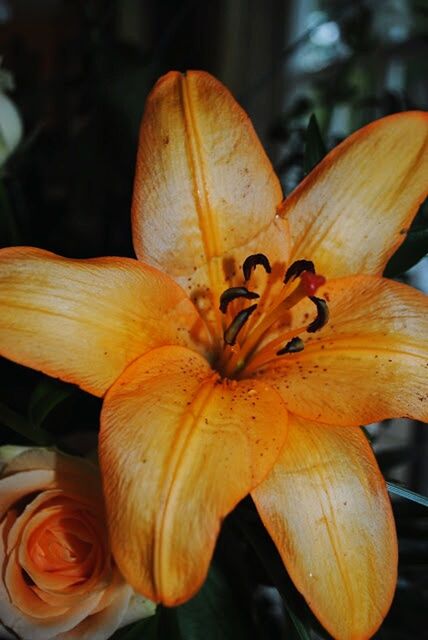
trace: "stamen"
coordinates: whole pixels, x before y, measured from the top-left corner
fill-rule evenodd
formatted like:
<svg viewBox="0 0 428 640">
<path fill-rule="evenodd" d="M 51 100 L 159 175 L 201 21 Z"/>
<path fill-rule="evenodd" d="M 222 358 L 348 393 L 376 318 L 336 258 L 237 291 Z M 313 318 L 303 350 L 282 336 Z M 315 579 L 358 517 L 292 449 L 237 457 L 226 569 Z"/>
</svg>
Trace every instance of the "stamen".
<svg viewBox="0 0 428 640">
<path fill-rule="evenodd" d="M 261 297 L 255 292 L 250 291 L 245 287 L 231 287 L 222 293 L 220 297 L 220 304 L 219 308 L 222 313 L 226 313 L 229 303 L 238 298 L 255 299 Z"/>
<path fill-rule="evenodd" d="M 304 348 L 304 344 L 303 340 L 298 337 L 293 337 L 283 348 L 276 352 L 276 355 L 279 356 L 290 353 L 296 353 L 301 352 Z"/>
<path fill-rule="evenodd" d="M 239 348 L 225 349 L 225 356 L 223 361 L 225 375 L 232 377 L 237 375 L 245 369 L 246 375 L 257 370 L 257 368 L 279 356 L 301 352 L 305 346 L 299 335 L 306 332 L 313 333 L 319 330 L 328 322 L 329 312 L 326 300 L 313 295 L 327 282 L 323 275 L 316 274 L 313 262 L 306 260 L 299 260 L 292 263 L 286 272 L 283 281 L 285 285 L 268 308 L 264 311 L 265 292 L 258 303 L 238 313 L 223 334 L 225 343 L 232 347 L 236 344 L 238 334 L 244 326 L 252 313 L 258 308 L 254 321 L 249 322 L 240 335 Z M 307 326 L 291 328 L 289 311 L 305 298 L 309 298 L 316 305 L 317 314 L 314 320 Z M 244 287 L 233 287 L 222 294 L 220 301 L 220 310 L 226 312 L 229 302 L 238 297 L 249 299 L 261 297 Z M 243 270 L 246 281 L 250 278 L 253 270 L 259 263 L 271 274 L 270 264 L 264 254 L 253 254 L 244 261 Z M 269 341 L 269 334 L 274 329 L 277 336 Z M 285 328 L 285 335 L 281 331 Z"/>
<path fill-rule="evenodd" d="M 310 296 L 310 300 L 316 305 L 317 311 L 317 316 L 314 321 L 309 324 L 306 330 L 310 333 L 313 333 L 319 330 L 328 322 L 329 316 L 329 311 L 327 303 L 325 300 L 314 296 Z"/>
<path fill-rule="evenodd" d="M 248 357 L 256 348 L 263 335 L 277 322 L 282 320 L 287 312 L 304 298 L 308 297 L 307 287 L 307 283 L 303 282 L 301 275 L 299 284 L 295 287 L 293 291 L 275 307 L 265 315 L 255 327 L 251 329 L 248 337 L 246 337 L 239 354 L 234 354 L 229 362 L 230 369 L 238 363 L 245 361 Z"/>
<path fill-rule="evenodd" d="M 245 281 L 247 281 L 250 279 L 252 271 L 259 265 L 263 266 L 266 272 L 269 274 L 271 273 L 271 267 L 268 259 L 263 253 L 259 253 L 248 256 L 245 260 L 242 267 Z"/>
<path fill-rule="evenodd" d="M 236 343 L 236 339 L 240 331 L 251 315 L 255 310 L 257 308 L 257 304 L 254 304 L 249 307 L 240 311 L 235 317 L 229 326 L 224 332 L 224 340 L 227 344 L 232 346 Z"/>
<path fill-rule="evenodd" d="M 293 262 L 287 270 L 284 279 L 285 285 L 290 279 L 294 279 L 301 275 L 305 271 L 310 273 L 315 274 L 315 269 L 313 261 L 303 260 L 300 260 Z"/>
</svg>

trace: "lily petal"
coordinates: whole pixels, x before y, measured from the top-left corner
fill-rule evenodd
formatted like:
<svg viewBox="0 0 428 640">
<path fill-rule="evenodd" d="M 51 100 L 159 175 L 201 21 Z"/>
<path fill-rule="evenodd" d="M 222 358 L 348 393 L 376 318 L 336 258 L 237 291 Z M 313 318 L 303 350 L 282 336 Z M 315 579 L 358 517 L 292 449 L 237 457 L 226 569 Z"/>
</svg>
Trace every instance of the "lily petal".
<svg viewBox="0 0 428 640">
<path fill-rule="evenodd" d="M 104 258 L 89 260 L 73 260 L 63 258 L 42 250 L 19 247 L 0 251 L 0 354 L 12 360 L 79 385 L 84 389 L 96 395 L 102 395 L 117 378 L 128 364 L 151 348 L 166 344 L 188 344 L 192 342 L 191 333 L 198 331 L 200 320 L 195 308 L 182 290 L 165 275 L 134 260 L 123 258 Z"/>
<path fill-rule="evenodd" d="M 267 254 L 271 262 L 287 260 L 288 238 L 283 221 L 276 217 L 276 209 L 283 197 L 280 184 L 247 116 L 224 86 L 206 72 L 192 71 L 185 73 L 171 72 L 159 80 L 147 101 L 141 129 L 135 181 L 132 218 L 134 246 L 137 256 L 169 274 L 197 299 L 209 289 L 218 304 L 218 296 L 229 286 L 235 272 L 248 255 L 261 252 Z"/>
<path fill-rule="evenodd" d="M 347 428 L 306 422 L 290 415 L 290 425 L 287 443 L 268 478 L 255 489 L 252 494 L 261 518 L 275 543 L 293 581 L 325 628 L 338 640 L 364 640 L 372 636 L 381 623 L 390 606 L 396 584 L 397 562 L 397 545 L 393 517 L 384 482 L 368 442 L 360 428 Z"/>
<path fill-rule="evenodd" d="M 107 393 L 102 411 L 99 452 L 113 553 L 122 573 L 133 588 L 153 600 L 171 606 L 190 598 L 204 582 L 222 518 L 255 486 L 266 476 L 278 456 L 286 435 L 287 414 L 278 395 L 262 381 L 221 381 L 202 356 L 181 347 L 164 347 L 152 351 L 133 363 Z"/>
<path fill-rule="evenodd" d="M 293 247 L 291 261 L 309 257 L 315 264 L 318 272 L 328 277 L 338 277 L 360 273 L 381 274 L 391 256 L 404 240 L 406 232 L 420 205 L 428 194 L 428 112 L 409 112 L 389 116 L 363 127 L 330 152 L 325 158 L 283 203 L 281 213 L 289 221 Z"/>
<path fill-rule="evenodd" d="M 280 392 L 286 406 L 292 413 L 313 420 L 334 424 L 359 425 L 394 417 L 409 417 L 428 422 L 428 395 L 427 384 L 428 362 L 428 297 L 406 285 L 373 276 L 353 276 L 329 281 L 318 295 L 329 300 L 330 321 L 321 331 L 304 338 L 305 348 L 302 352 L 278 357 L 257 372 Z M 308 324 L 307 315 L 313 312 L 313 304 L 309 302 L 298 306 L 292 322 L 297 326 Z"/>
</svg>

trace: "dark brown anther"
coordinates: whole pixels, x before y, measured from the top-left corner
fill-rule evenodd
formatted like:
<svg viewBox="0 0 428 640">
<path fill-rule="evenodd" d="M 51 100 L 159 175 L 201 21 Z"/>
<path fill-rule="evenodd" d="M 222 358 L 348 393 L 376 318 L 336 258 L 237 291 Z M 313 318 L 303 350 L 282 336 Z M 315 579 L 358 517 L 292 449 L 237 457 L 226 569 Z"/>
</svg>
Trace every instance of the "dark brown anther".
<svg viewBox="0 0 428 640">
<path fill-rule="evenodd" d="M 317 311 L 317 315 L 314 321 L 309 324 L 306 330 L 310 333 L 313 333 L 319 330 L 328 322 L 329 318 L 329 311 L 327 303 L 324 299 L 313 296 L 310 296 L 310 300 L 316 305 Z"/>
<path fill-rule="evenodd" d="M 305 271 L 315 274 L 315 269 L 313 261 L 303 260 L 299 260 L 294 262 L 293 262 L 287 270 L 284 279 L 285 285 L 289 281 L 298 277 Z"/>
<path fill-rule="evenodd" d="M 304 347 L 304 341 L 298 337 L 293 337 L 283 348 L 276 352 L 276 355 L 281 356 L 290 353 L 297 353 L 303 351 Z"/>
<path fill-rule="evenodd" d="M 231 287 L 223 292 L 220 297 L 220 303 L 219 308 L 222 313 L 226 313 L 229 303 L 234 300 L 238 298 L 252 299 L 256 299 L 260 297 L 256 292 L 249 291 L 246 287 Z"/>
<path fill-rule="evenodd" d="M 253 305 L 247 308 L 240 311 L 235 317 L 229 326 L 224 332 L 224 339 L 225 343 L 232 346 L 236 343 L 236 339 L 240 331 L 248 319 L 258 306 L 257 304 L 253 304 Z"/>
<path fill-rule="evenodd" d="M 245 281 L 247 281 L 250 279 L 252 271 L 259 265 L 263 266 L 266 272 L 269 274 L 271 273 L 271 267 L 268 259 L 263 253 L 259 253 L 248 256 L 245 260 L 242 267 Z"/>
</svg>

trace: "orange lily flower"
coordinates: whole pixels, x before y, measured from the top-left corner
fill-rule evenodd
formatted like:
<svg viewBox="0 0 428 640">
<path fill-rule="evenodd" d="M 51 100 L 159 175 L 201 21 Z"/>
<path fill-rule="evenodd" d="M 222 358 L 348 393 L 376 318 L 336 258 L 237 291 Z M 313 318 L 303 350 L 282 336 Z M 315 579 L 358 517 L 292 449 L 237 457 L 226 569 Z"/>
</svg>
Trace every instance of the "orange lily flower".
<svg viewBox="0 0 428 640">
<path fill-rule="evenodd" d="M 293 581 L 323 625 L 336 639 L 366 638 L 375 633 L 390 605 L 396 582 L 397 546 L 393 518 L 385 484 L 360 425 L 400 415 L 427 421 L 428 306 L 426 297 L 412 288 L 380 277 L 386 264 L 401 242 L 428 189 L 428 114 L 413 112 L 390 116 L 366 126 L 333 150 L 283 203 L 280 185 L 247 116 L 219 82 L 205 72 L 169 73 L 159 81 L 148 99 L 141 129 L 132 217 L 134 245 L 138 260 L 122 258 L 71 260 L 37 249 L 13 248 L 0 251 L 0 352 L 6 357 L 76 384 L 95 395 L 104 396 L 99 447 L 112 546 L 121 571 L 132 586 L 150 599 L 173 606 L 193 596 L 205 579 L 221 521 L 246 494 L 250 493 Z"/>
</svg>

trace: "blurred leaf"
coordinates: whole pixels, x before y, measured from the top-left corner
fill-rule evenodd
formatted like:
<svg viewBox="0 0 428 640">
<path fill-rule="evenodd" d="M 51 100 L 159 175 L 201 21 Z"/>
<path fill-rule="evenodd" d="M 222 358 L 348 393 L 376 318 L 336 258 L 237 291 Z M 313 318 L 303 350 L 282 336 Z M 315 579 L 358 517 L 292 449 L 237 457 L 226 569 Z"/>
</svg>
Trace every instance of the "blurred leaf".
<svg viewBox="0 0 428 640">
<path fill-rule="evenodd" d="M 161 606 L 157 608 L 160 613 L 158 635 L 159 640 L 163 640 L 167 638 L 169 640 L 187 640 L 187 637 L 182 636 L 177 613 L 179 609 L 175 608 L 169 608 Z"/>
<path fill-rule="evenodd" d="M 42 425 L 44 421 L 55 407 L 73 394 L 74 389 L 71 385 L 67 385 L 57 380 L 50 378 L 45 378 L 37 385 L 32 394 L 30 399 L 28 411 L 29 418 L 32 424 L 38 427 Z"/>
<path fill-rule="evenodd" d="M 372 445 L 373 445 L 377 438 L 377 436 L 375 433 L 371 433 L 366 427 L 362 426 L 361 429 L 364 435 L 367 439 L 371 446 Z"/>
<path fill-rule="evenodd" d="M 389 261 L 384 272 L 384 276 L 391 278 L 403 273 L 415 265 L 424 257 L 428 254 L 428 228 L 410 230 L 407 235 L 406 239 Z"/>
<path fill-rule="evenodd" d="M 216 568 L 212 567 L 209 572 L 208 577 L 200 591 L 189 601 L 175 609 L 180 630 L 184 640 L 236 640 L 248 638 L 248 631 L 247 624 L 234 601 L 233 593 L 223 576 Z"/>
<path fill-rule="evenodd" d="M 0 246 L 16 245 L 20 243 L 20 236 L 17 224 L 11 207 L 9 198 L 4 181 L 0 177 L 0 239 L 1 237 Z"/>
<path fill-rule="evenodd" d="M 294 132 L 300 128 L 300 124 L 299 120 L 304 117 L 305 121 L 308 113 L 313 110 L 313 102 L 308 98 L 303 96 L 296 99 L 290 108 L 283 113 L 280 116 L 270 129 L 269 134 L 271 138 L 286 142 Z"/>
<path fill-rule="evenodd" d="M 15 90 L 15 84 L 14 77 L 12 72 L 4 68 L 0 68 L 0 91 L 4 92 L 11 91 Z M 0 64 L 3 62 L 1 58 Z"/>
<path fill-rule="evenodd" d="M 309 121 L 305 136 L 305 147 L 303 163 L 303 168 L 306 175 L 323 159 L 327 152 L 320 130 L 315 114 L 312 114 Z"/>
<path fill-rule="evenodd" d="M 244 536 L 259 558 L 269 577 L 281 595 L 284 606 L 294 627 L 296 637 L 300 640 L 311 640 L 311 626 L 306 618 L 306 610 L 311 615 L 304 602 L 297 592 L 288 575 L 277 551 L 263 526 L 260 526 L 260 520 L 252 521 L 246 517 L 244 509 L 239 507 L 232 514 L 231 519 L 239 528 Z M 305 613 L 301 610 L 305 607 Z"/>
<path fill-rule="evenodd" d="M 169 609 L 158 605 L 155 615 L 135 623 L 117 631 L 111 638 L 112 640 L 188 640 L 181 637 L 176 618 L 176 609 Z"/>
<path fill-rule="evenodd" d="M 400 486 L 394 483 L 390 482 L 386 482 L 387 488 L 390 493 L 397 495 L 405 499 L 413 501 L 426 507 L 428 507 L 428 498 L 422 495 Z"/>
<path fill-rule="evenodd" d="M 128 626 L 118 631 L 113 635 L 111 640 L 157 640 L 158 636 L 159 620 L 158 611 L 155 615 Z"/>
<path fill-rule="evenodd" d="M 381 470 L 384 475 L 392 469 L 397 466 L 408 463 L 415 455 L 414 449 L 411 447 L 407 447 L 399 446 L 376 453 L 376 459 Z"/>
<path fill-rule="evenodd" d="M 291 607 L 284 601 L 285 606 L 296 631 L 297 635 L 300 640 L 311 640 L 311 636 L 310 629 L 306 626 L 305 622 L 297 616 Z"/>
<path fill-rule="evenodd" d="M 335 107 L 338 103 L 352 101 L 358 94 L 358 89 L 352 74 L 352 63 L 346 60 L 340 60 L 336 62 L 334 72 L 331 67 L 320 72 L 314 79 L 314 87 L 318 95 L 317 105 L 318 109 L 322 106 L 328 106 L 330 109 Z"/>
<path fill-rule="evenodd" d="M 8 406 L 0 402 L 0 423 L 10 429 L 29 440 L 30 442 L 42 446 L 46 446 L 53 443 L 49 434 L 42 429 L 29 423 L 26 419 L 8 407 Z"/>
<path fill-rule="evenodd" d="M 365 53 L 369 52 L 375 47 L 377 43 L 373 33 L 372 25 L 373 17 L 373 9 L 363 3 L 355 3 L 355 9 L 348 19 L 343 22 L 341 30 L 342 36 L 345 42 L 357 53 Z"/>
<path fill-rule="evenodd" d="M 313 104 L 313 100 L 308 96 L 301 96 L 296 98 L 292 105 L 285 113 L 283 117 L 287 120 L 299 117 L 307 113 Z"/>
</svg>

